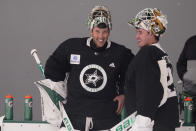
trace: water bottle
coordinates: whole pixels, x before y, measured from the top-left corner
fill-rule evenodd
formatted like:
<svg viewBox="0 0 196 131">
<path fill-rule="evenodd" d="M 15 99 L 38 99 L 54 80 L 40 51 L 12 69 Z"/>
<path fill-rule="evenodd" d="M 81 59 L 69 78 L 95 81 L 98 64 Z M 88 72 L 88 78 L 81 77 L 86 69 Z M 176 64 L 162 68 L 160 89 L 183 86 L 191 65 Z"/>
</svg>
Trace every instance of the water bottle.
<svg viewBox="0 0 196 131">
<path fill-rule="evenodd" d="M 32 119 L 32 95 L 31 97 L 28 93 L 24 98 L 24 120 L 31 121 Z"/>
<path fill-rule="evenodd" d="M 5 120 L 13 120 L 13 98 L 9 93 L 6 97 L 5 95 Z"/>
<path fill-rule="evenodd" d="M 193 123 L 193 116 L 194 118 L 193 114 L 194 108 L 193 102 L 191 97 L 186 97 L 184 100 L 184 122 L 185 124 L 189 124 Z"/>
</svg>

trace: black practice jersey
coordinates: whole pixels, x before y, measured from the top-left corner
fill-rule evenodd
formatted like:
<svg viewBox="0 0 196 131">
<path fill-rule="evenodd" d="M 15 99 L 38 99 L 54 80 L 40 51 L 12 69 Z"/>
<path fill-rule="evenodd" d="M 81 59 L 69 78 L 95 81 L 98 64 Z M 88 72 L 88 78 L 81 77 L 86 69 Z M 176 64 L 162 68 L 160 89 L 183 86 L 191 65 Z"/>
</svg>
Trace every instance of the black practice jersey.
<svg viewBox="0 0 196 131">
<path fill-rule="evenodd" d="M 133 56 L 130 50 L 124 47 L 113 42 L 107 41 L 104 47 L 100 48 L 95 48 L 92 38 L 72 38 L 62 43 L 49 58 L 46 63 L 45 70 L 45 76 L 50 79 L 54 81 L 64 81 L 67 72 L 69 75 L 67 82 L 68 93 L 67 102 L 65 106 L 66 111 L 70 115 L 78 115 L 83 116 L 98 117 L 102 118 L 107 117 L 113 117 L 117 108 L 117 103 L 113 102 L 114 97 L 120 94 L 123 94 L 125 72 L 129 63 Z"/>
<path fill-rule="evenodd" d="M 138 53 L 134 58 L 128 68 L 128 71 L 126 77 L 126 87 L 129 93 L 129 106 L 130 112 L 137 110 L 137 114 L 148 117 L 155 121 L 155 124 L 161 124 L 170 127 L 170 126 L 175 127 L 178 123 L 178 103 L 176 93 L 174 86 L 172 74 L 172 66 L 167 54 L 162 49 L 158 43 L 142 47 Z"/>
<path fill-rule="evenodd" d="M 187 62 L 190 60 L 196 60 L 196 52 L 195 54 L 196 48 L 196 36 L 193 36 L 191 37 L 187 40 L 181 53 L 177 62 L 177 72 L 180 79 L 183 80 L 183 77 L 184 75 L 187 71 Z"/>
</svg>

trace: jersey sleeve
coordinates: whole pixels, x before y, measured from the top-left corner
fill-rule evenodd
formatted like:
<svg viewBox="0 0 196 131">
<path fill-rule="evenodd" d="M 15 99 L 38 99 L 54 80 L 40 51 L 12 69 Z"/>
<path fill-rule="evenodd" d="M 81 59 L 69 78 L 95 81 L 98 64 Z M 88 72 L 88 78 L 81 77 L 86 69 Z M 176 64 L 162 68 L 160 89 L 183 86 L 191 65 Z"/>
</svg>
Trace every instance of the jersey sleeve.
<svg viewBox="0 0 196 131">
<path fill-rule="evenodd" d="M 183 77 L 185 73 L 187 70 L 187 65 L 186 50 L 186 45 L 185 45 L 178 59 L 176 67 L 177 67 L 177 72 L 180 79 L 183 80 Z"/>
<path fill-rule="evenodd" d="M 129 115 L 136 111 L 136 91 L 134 87 L 135 87 L 135 86 L 134 82 L 135 83 L 133 78 L 136 78 L 134 77 L 136 76 L 132 75 L 134 71 L 133 67 L 134 59 L 133 59 L 128 66 L 126 73 L 125 82 L 125 106 L 127 115 Z"/>
<path fill-rule="evenodd" d="M 64 81 L 66 73 L 67 72 L 69 72 L 70 68 L 70 64 L 68 62 L 68 49 L 67 44 L 70 44 L 68 43 L 70 42 L 66 41 L 64 42 L 55 50 L 51 56 L 50 55 L 47 61 L 46 60 L 45 69 L 45 77 L 48 79 L 50 79 L 56 82 L 59 81 Z"/>
<path fill-rule="evenodd" d="M 119 94 L 124 94 L 124 90 L 125 80 L 125 75 L 129 64 L 132 60 L 134 58 L 134 54 L 132 53 L 130 49 L 126 48 L 124 49 L 126 50 L 124 50 L 122 59 L 121 64 L 122 65 L 120 69 L 120 73 L 119 84 Z"/>
<path fill-rule="evenodd" d="M 148 47 L 140 50 L 137 57 L 137 61 L 139 61 L 135 68 L 135 77 L 136 97 L 136 109 L 138 112 L 138 114 L 144 116 L 154 119 L 156 111 L 157 111 L 158 107 L 159 106 L 163 96 L 163 88 L 160 81 L 160 69 L 158 63 L 158 61 L 156 60 L 152 50 L 148 50 L 150 49 Z"/>
</svg>

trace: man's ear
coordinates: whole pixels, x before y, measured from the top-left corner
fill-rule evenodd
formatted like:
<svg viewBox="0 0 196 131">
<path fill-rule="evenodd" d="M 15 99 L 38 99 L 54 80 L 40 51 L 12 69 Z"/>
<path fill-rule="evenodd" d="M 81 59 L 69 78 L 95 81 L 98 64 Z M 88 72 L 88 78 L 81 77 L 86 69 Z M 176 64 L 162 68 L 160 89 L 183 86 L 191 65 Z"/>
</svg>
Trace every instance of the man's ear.
<svg viewBox="0 0 196 131">
<path fill-rule="evenodd" d="M 155 38 L 155 36 L 152 32 L 148 33 L 150 34 L 151 38 Z"/>
</svg>

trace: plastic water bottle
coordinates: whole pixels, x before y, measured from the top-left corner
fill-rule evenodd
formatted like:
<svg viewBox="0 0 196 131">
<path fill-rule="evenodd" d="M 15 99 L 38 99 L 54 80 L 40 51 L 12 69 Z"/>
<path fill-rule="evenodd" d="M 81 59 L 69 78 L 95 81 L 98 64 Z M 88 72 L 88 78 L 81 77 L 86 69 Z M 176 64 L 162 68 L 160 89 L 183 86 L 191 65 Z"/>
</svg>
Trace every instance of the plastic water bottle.
<svg viewBox="0 0 196 131">
<path fill-rule="evenodd" d="M 5 119 L 8 120 L 13 120 L 13 98 L 9 93 L 6 97 L 5 95 Z"/>
<path fill-rule="evenodd" d="M 32 119 L 32 95 L 31 97 L 28 93 L 24 98 L 24 120 L 31 121 Z"/>
<path fill-rule="evenodd" d="M 189 124 L 193 123 L 193 116 L 194 118 L 193 114 L 194 108 L 193 102 L 191 97 L 186 97 L 184 100 L 184 122 L 185 124 Z"/>
</svg>

